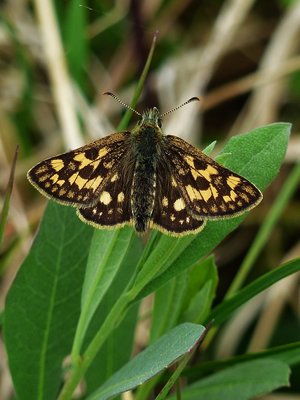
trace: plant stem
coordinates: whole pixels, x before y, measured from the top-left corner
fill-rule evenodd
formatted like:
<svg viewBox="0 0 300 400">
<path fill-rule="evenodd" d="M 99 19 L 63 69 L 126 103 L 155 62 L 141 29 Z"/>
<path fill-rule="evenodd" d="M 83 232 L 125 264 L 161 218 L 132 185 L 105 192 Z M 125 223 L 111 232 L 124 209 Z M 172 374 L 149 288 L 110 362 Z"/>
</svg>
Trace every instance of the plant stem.
<svg viewBox="0 0 300 400">
<path fill-rule="evenodd" d="M 69 400 L 71 397 L 73 392 L 79 383 L 84 374 L 94 359 L 96 355 L 107 338 L 114 328 L 120 317 L 126 308 L 129 303 L 130 299 L 125 291 L 118 300 L 107 317 L 100 329 L 91 342 L 82 357 L 74 364 L 73 369 L 69 378 L 62 390 L 57 400 Z"/>
<path fill-rule="evenodd" d="M 137 85 L 134 93 L 133 98 L 130 104 L 130 107 L 135 108 L 135 107 L 143 89 L 146 78 L 148 74 L 152 59 L 156 45 L 157 37 L 157 32 L 153 37 L 152 44 L 143 70 L 140 78 Z M 118 127 L 118 130 L 123 130 L 127 128 L 129 122 L 132 115 L 132 111 L 128 109 L 124 115 Z"/>
</svg>

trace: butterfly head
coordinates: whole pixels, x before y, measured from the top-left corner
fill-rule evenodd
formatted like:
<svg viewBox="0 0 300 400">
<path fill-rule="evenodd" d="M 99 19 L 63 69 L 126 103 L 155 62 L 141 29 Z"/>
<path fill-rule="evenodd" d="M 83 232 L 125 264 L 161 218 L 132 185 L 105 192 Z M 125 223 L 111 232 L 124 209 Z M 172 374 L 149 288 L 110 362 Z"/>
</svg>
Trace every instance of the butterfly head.
<svg viewBox="0 0 300 400">
<path fill-rule="evenodd" d="M 139 125 L 145 125 L 149 126 L 149 125 L 155 128 L 161 128 L 162 124 L 161 116 L 157 108 L 155 106 L 154 108 L 148 109 L 143 112 L 141 118 L 139 122 Z"/>
</svg>

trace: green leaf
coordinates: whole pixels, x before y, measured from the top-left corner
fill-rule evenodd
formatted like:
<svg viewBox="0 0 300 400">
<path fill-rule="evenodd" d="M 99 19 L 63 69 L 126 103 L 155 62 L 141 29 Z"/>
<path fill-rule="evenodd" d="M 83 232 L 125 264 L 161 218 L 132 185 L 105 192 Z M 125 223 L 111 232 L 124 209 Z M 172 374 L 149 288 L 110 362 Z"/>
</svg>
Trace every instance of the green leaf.
<svg viewBox="0 0 300 400">
<path fill-rule="evenodd" d="M 115 374 L 102 386 L 87 399 L 90 400 L 104 400 L 123 392 L 131 389 L 141 384 L 157 374 L 167 367 L 191 349 L 199 339 L 205 330 L 204 326 L 187 323 L 178 326 L 170 331 L 160 338 L 128 363 Z"/>
<path fill-rule="evenodd" d="M 288 276 L 300 270 L 300 258 L 288 262 L 277 268 L 265 274 L 249 284 L 227 300 L 224 301 L 219 305 L 213 309 L 208 318 L 208 320 L 214 319 L 215 324 L 218 325 L 225 321 L 229 316 L 234 311 L 243 304 L 264 290 L 271 286 L 275 283 Z"/>
<path fill-rule="evenodd" d="M 184 271 L 184 273 L 174 278 L 158 289 L 155 294 L 155 298 L 152 317 L 150 337 L 150 342 L 152 342 L 164 334 L 168 330 L 175 326 L 178 321 L 182 307 L 183 298 L 186 290 L 187 282 L 187 275 Z"/>
<path fill-rule="evenodd" d="M 89 253 L 87 267 L 83 286 L 81 304 L 81 314 L 76 332 L 72 354 L 73 358 L 79 357 L 80 350 L 86 331 L 91 320 L 102 299 L 112 282 L 119 269 L 121 264 L 125 257 L 131 240 L 133 236 L 133 229 L 126 227 L 125 228 L 112 230 L 95 230 L 93 236 Z"/>
<path fill-rule="evenodd" d="M 182 321 L 187 321 L 195 323 L 202 323 L 205 319 L 210 311 L 213 299 L 214 299 L 218 281 L 217 268 L 214 261 L 214 257 L 212 256 L 193 266 L 189 275 L 189 284 L 186 293 L 187 297 L 183 306 L 184 313 L 182 317 Z"/>
<path fill-rule="evenodd" d="M 206 148 L 202 150 L 204 154 L 209 155 L 213 152 L 214 149 L 217 142 L 218 141 L 213 141 L 213 142 L 209 144 Z"/>
<path fill-rule="evenodd" d="M 66 207 L 50 202 L 47 208 L 41 225 L 32 247 L 21 267 L 8 294 L 5 310 L 4 330 L 10 368 L 16 391 L 22 400 L 43 399 L 55 399 L 61 382 L 62 362 L 65 356 L 70 352 L 75 326 L 79 316 L 80 304 L 80 297 L 87 256 L 93 230 L 88 226 L 75 217 L 73 208 Z"/>
<path fill-rule="evenodd" d="M 201 399 L 210 400 L 233 400 L 231 399 L 246 400 L 268 393 L 282 386 L 288 386 L 289 382 L 289 377 L 290 371 L 288 365 L 278 360 L 265 359 L 242 363 L 226 369 L 191 385 L 182 392 L 182 400 L 197 400 Z M 167 399 L 175 400 L 174 395 Z"/>
<path fill-rule="evenodd" d="M 119 326 L 117 326 L 109 336 L 85 375 L 85 380 L 87 388 L 87 394 L 92 392 L 115 372 L 119 369 L 130 359 L 136 325 L 139 302 L 129 309 Z M 143 249 L 140 239 L 135 234 L 129 245 L 128 251 L 120 267 L 116 276 L 100 304 L 93 317 L 86 336 L 85 345 L 91 340 L 102 325 L 106 317 L 113 307 L 120 295 L 124 290 L 135 271 L 138 261 Z"/>
<path fill-rule="evenodd" d="M 277 360 L 289 365 L 292 366 L 300 364 L 300 341 L 270 348 L 259 352 L 243 354 L 232 357 L 227 359 L 223 359 L 215 361 L 200 362 L 198 365 L 195 365 L 184 372 L 183 375 L 189 379 L 194 380 L 198 378 L 202 375 L 212 371 L 216 372 L 218 370 L 226 368 L 226 367 L 238 364 L 241 365 L 242 362 L 253 360 L 268 359 Z"/>
<path fill-rule="evenodd" d="M 231 157 L 226 160 L 226 167 L 231 169 L 245 177 L 255 184 L 262 190 L 270 184 L 277 174 L 285 155 L 291 126 L 285 123 L 277 123 L 258 128 L 246 134 L 233 137 L 225 146 L 222 153 L 231 153 Z M 226 220 L 208 222 L 204 230 L 197 235 L 190 235 L 179 239 L 162 235 L 156 245 L 154 251 L 149 254 L 142 271 L 142 278 L 159 262 L 161 274 L 154 279 L 144 287 L 138 297 L 141 298 L 152 292 L 185 269 L 192 265 L 212 251 L 214 247 L 239 225 L 246 216 L 246 214 L 242 216 Z"/>
</svg>

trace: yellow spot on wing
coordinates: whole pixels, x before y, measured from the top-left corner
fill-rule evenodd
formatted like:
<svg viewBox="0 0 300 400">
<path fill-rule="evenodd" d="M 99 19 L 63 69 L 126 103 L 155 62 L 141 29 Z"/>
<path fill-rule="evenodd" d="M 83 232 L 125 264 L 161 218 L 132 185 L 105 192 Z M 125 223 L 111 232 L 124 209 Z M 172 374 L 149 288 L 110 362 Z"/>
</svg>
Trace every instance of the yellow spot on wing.
<svg viewBox="0 0 300 400">
<path fill-rule="evenodd" d="M 171 178 L 171 184 L 173 187 L 177 187 L 177 183 L 173 176 Z"/>
<path fill-rule="evenodd" d="M 216 205 L 215 204 L 211 206 L 210 209 L 211 212 L 214 213 L 218 212 L 218 209 Z"/>
<path fill-rule="evenodd" d="M 88 165 L 89 165 L 93 162 L 85 156 L 84 152 L 80 152 L 82 153 L 78 153 L 74 158 L 74 160 L 80 162 L 79 170 L 80 169 L 82 169 Z"/>
<path fill-rule="evenodd" d="M 201 200 L 202 198 L 201 193 L 190 185 L 187 185 L 186 187 L 187 193 L 191 201 L 196 200 L 194 199 Z"/>
<path fill-rule="evenodd" d="M 168 206 L 168 201 L 167 197 L 164 196 L 162 200 L 162 204 L 165 208 L 166 207 Z"/>
<path fill-rule="evenodd" d="M 210 189 L 214 198 L 217 198 L 219 195 L 219 193 L 215 186 L 211 185 L 210 184 Z"/>
<path fill-rule="evenodd" d="M 59 178 L 59 175 L 57 174 L 55 174 L 52 176 L 51 176 L 50 180 L 51 179 L 53 183 L 56 183 Z"/>
<path fill-rule="evenodd" d="M 201 195 L 206 202 L 211 198 L 212 194 L 211 190 L 210 188 L 206 190 L 202 190 L 200 191 Z"/>
<path fill-rule="evenodd" d="M 241 179 L 239 177 L 232 175 L 231 175 L 227 178 L 227 182 L 228 186 L 232 189 L 234 189 L 241 183 Z"/>
<path fill-rule="evenodd" d="M 78 173 L 74 173 L 68 180 L 71 185 L 74 183 L 78 175 Z"/>
<path fill-rule="evenodd" d="M 111 196 L 107 191 L 103 191 L 100 196 L 100 202 L 106 205 L 107 205 L 112 201 L 112 197 Z"/>
<path fill-rule="evenodd" d="M 102 147 L 104 148 L 101 148 L 99 152 L 99 156 L 100 158 L 105 156 L 108 152 L 108 151 L 107 147 Z"/>
<path fill-rule="evenodd" d="M 59 171 L 63 168 L 64 168 L 64 163 L 62 159 L 52 159 L 50 163 L 54 170 L 58 172 Z"/>
<path fill-rule="evenodd" d="M 36 174 L 40 174 L 48 171 L 49 170 L 48 166 L 44 164 L 44 165 L 39 166 L 36 171 Z"/>
<path fill-rule="evenodd" d="M 117 172 L 112 176 L 111 181 L 112 182 L 114 182 L 118 179 L 119 175 L 118 177 L 118 172 Z"/>
<path fill-rule="evenodd" d="M 62 196 L 66 193 L 66 189 L 63 189 L 63 188 L 59 190 L 59 195 Z"/>
<path fill-rule="evenodd" d="M 86 189 L 91 189 L 95 192 L 99 186 L 103 179 L 100 175 L 99 176 L 93 179 L 88 180 L 85 186 Z"/>
<path fill-rule="evenodd" d="M 236 201 L 234 200 L 239 196 L 235 193 L 237 192 L 234 192 L 232 189 L 230 192 L 230 196 L 232 200 L 232 201 Z"/>
<path fill-rule="evenodd" d="M 97 189 L 102 181 L 104 179 L 99 175 L 95 180 L 91 187 L 93 190 L 93 191 L 97 190 Z"/>
<path fill-rule="evenodd" d="M 198 171 L 202 177 L 204 177 L 207 181 L 211 182 L 211 175 L 218 175 L 219 173 L 217 169 L 210 165 L 209 164 L 205 170 L 200 170 Z"/>
<path fill-rule="evenodd" d="M 75 184 L 78 186 L 79 190 L 83 188 L 87 182 L 88 180 L 81 177 L 79 176 L 81 175 L 78 175 L 75 181 Z"/>
<path fill-rule="evenodd" d="M 125 197 L 123 192 L 120 192 L 117 197 L 117 201 L 119 202 L 123 202 Z"/>
<path fill-rule="evenodd" d="M 188 155 L 184 157 L 185 160 L 189 166 L 195 169 L 194 161 L 194 157 L 193 157 L 189 155 Z"/>
<path fill-rule="evenodd" d="M 174 208 L 176 211 L 180 211 L 184 209 L 185 208 L 185 204 L 182 198 L 178 198 L 174 203 Z"/>
<path fill-rule="evenodd" d="M 107 162 L 103 164 L 105 168 L 110 169 L 111 169 L 114 163 L 112 162 L 114 161 L 110 161 L 108 162 Z"/>
</svg>

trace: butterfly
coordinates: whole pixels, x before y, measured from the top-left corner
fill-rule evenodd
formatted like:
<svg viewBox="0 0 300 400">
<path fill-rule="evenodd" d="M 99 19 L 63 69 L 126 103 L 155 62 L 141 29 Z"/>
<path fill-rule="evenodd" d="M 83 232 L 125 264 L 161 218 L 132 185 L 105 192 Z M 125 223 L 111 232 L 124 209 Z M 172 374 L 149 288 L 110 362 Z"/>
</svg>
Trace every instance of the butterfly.
<svg viewBox="0 0 300 400">
<path fill-rule="evenodd" d="M 27 174 L 29 180 L 35 188 L 47 197 L 63 204 L 75 207 L 81 220 L 97 228 L 104 229 L 121 227 L 127 224 L 133 226 L 137 233 L 144 233 L 153 228 L 171 236 L 179 236 L 198 233 L 204 228 L 206 221 L 235 217 L 255 207 L 263 199 L 259 189 L 245 178 L 222 166 L 195 147 L 177 136 L 164 135 L 162 128 L 162 116 L 156 107 L 146 110 L 141 114 L 135 111 L 140 117 L 136 126 L 131 130 L 115 133 L 74 150 L 50 158 L 35 165 Z M 184 105 L 199 98 L 190 98 Z M 106 92 L 120 101 L 114 94 Z"/>
</svg>

